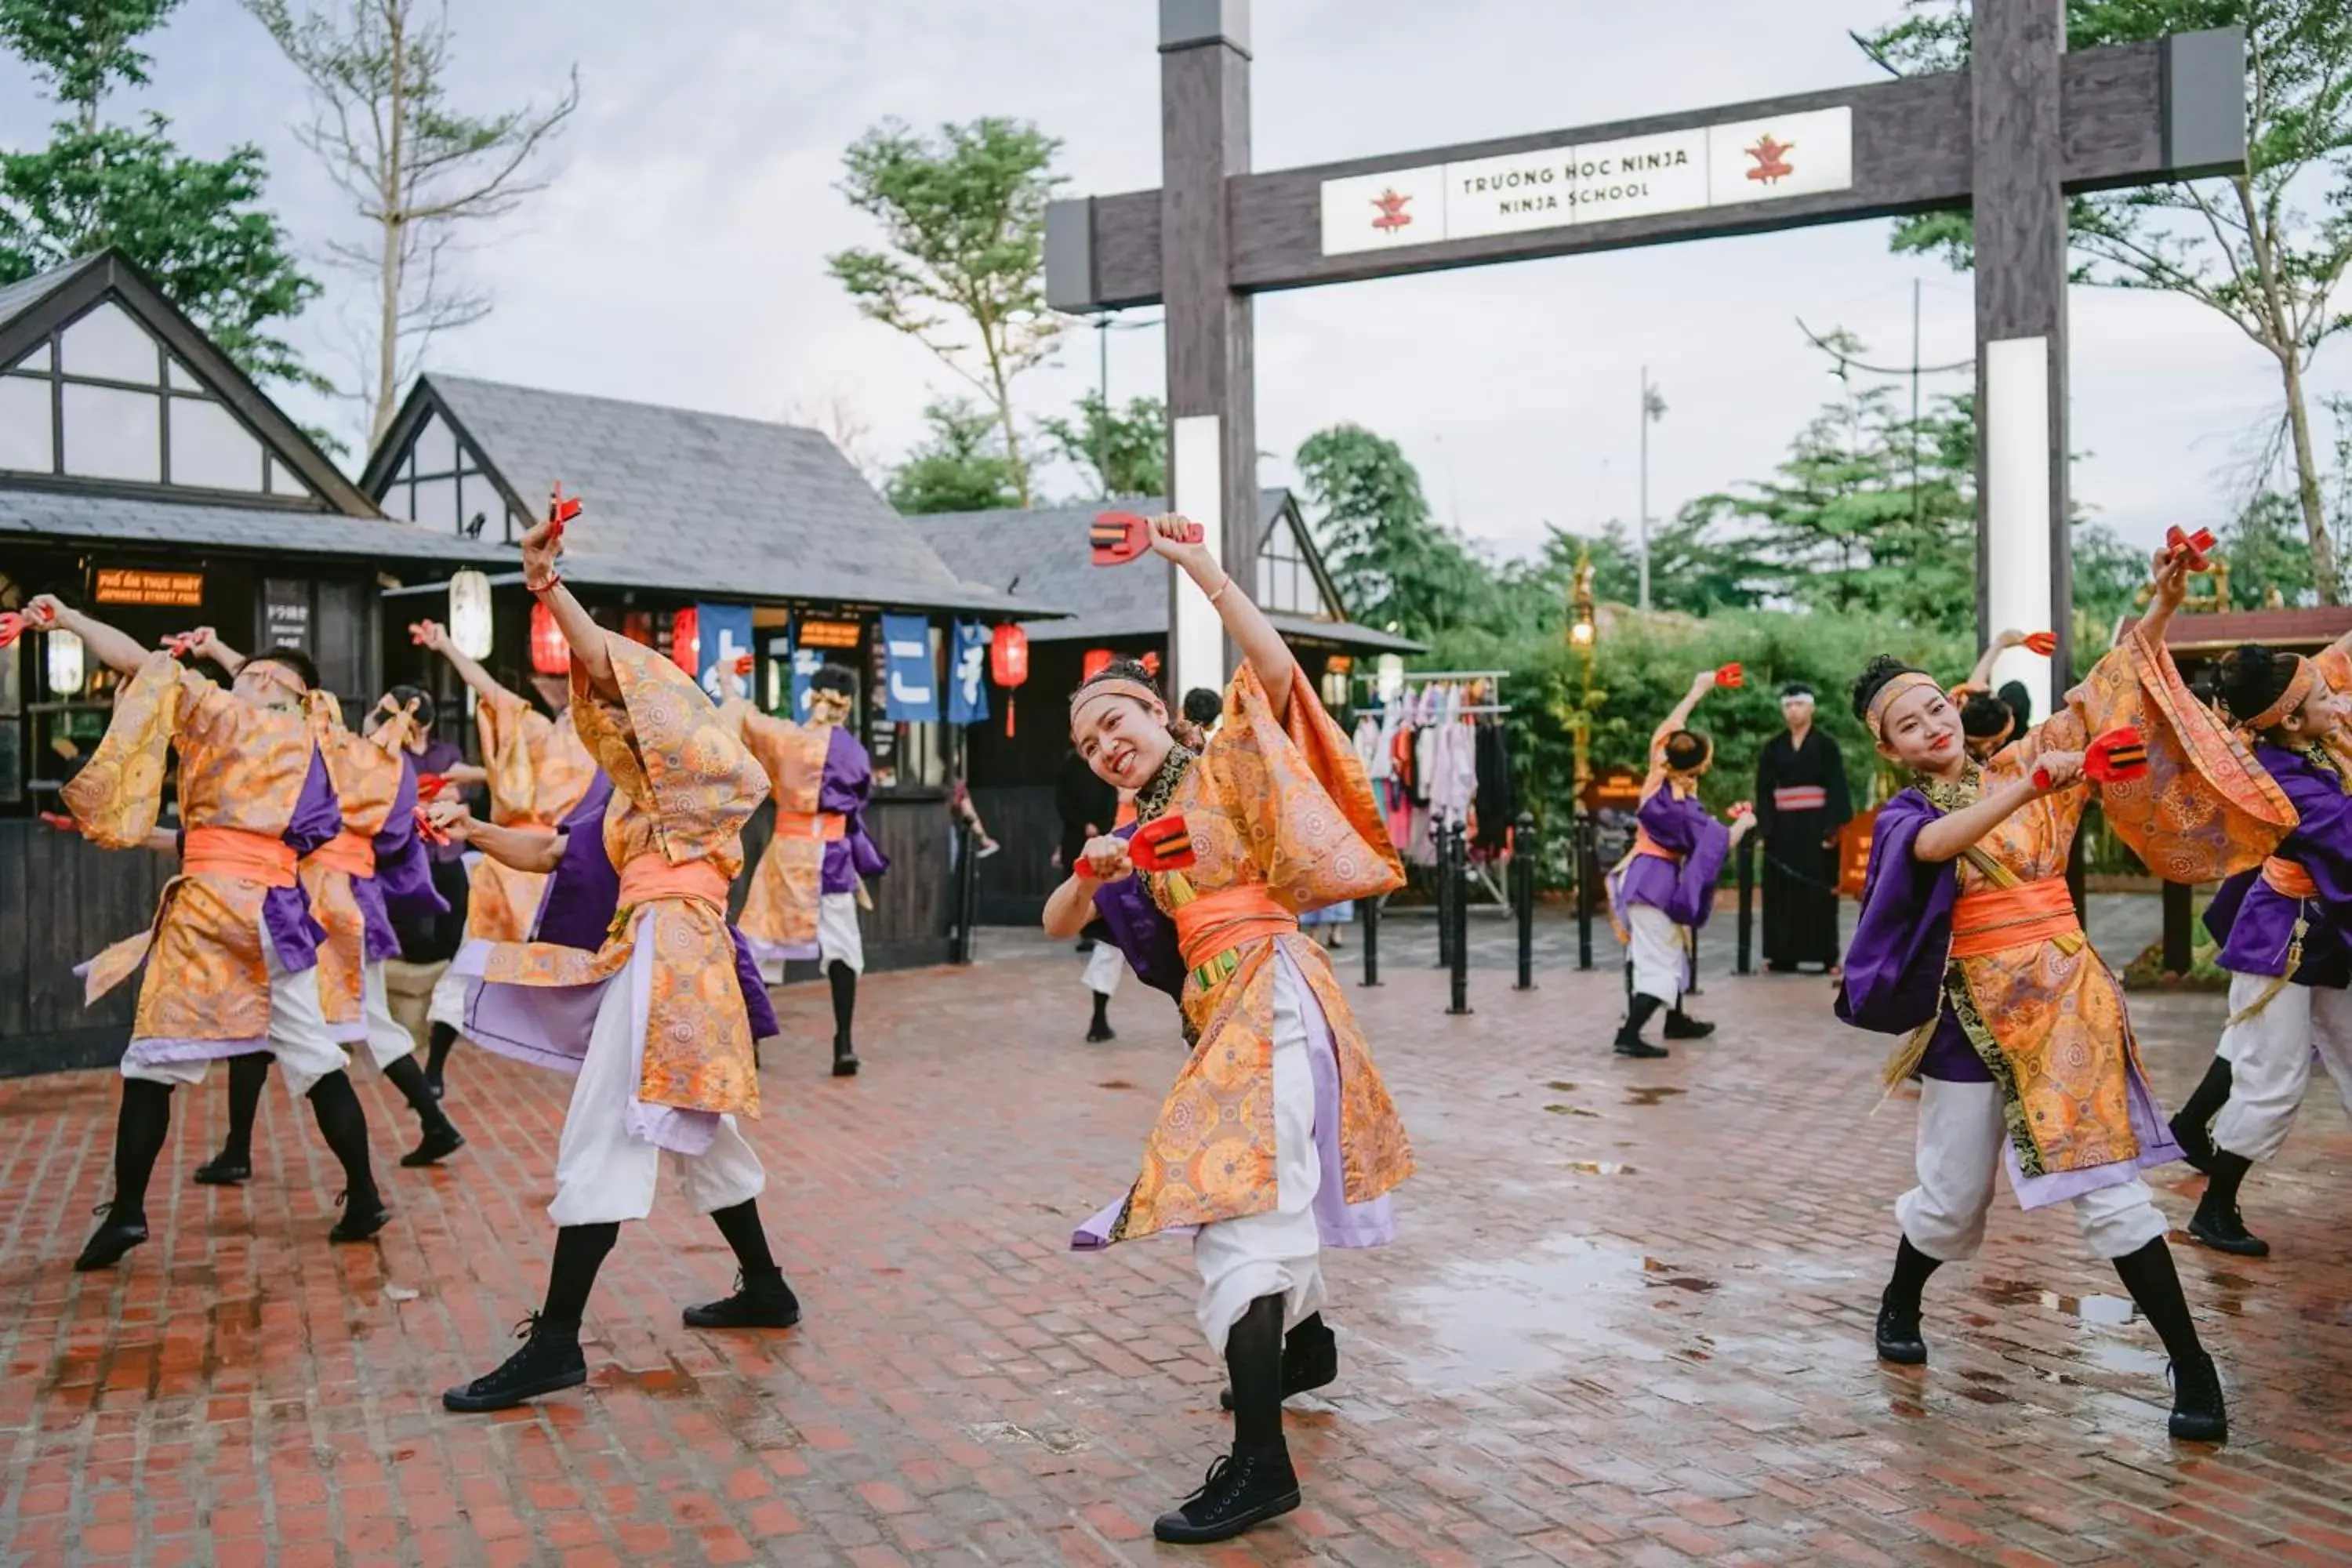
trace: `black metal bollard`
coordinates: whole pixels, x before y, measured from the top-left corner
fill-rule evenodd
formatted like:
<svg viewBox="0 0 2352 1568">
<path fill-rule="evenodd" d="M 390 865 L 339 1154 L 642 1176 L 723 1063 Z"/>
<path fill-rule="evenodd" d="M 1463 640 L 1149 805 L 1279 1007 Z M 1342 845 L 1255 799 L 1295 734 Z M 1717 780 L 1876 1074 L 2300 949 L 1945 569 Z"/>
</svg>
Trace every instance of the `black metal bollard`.
<svg viewBox="0 0 2352 1568">
<path fill-rule="evenodd" d="M 1445 969 L 1451 963 L 1452 920 L 1452 899 L 1455 890 L 1450 869 L 1450 828 L 1443 825 L 1433 826 L 1433 846 L 1435 852 L 1435 925 L 1436 934 L 1435 966 Z"/>
<path fill-rule="evenodd" d="M 1578 965 L 1580 972 L 1590 972 L 1594 968 L 1592 933 L 1597 891 L 1597 857 L 1592 837 L 1594 828 L 1589 816 L 1580 815 L 1575 824 L 1573 850 L 1578 890 Z"/>
<path fill-rule="evenodd" d="M 1522 811 L 1516 823 L 1513 842 L 1513 869 L 1517 922 L 1517 990 L 1533 990 L 1532 945 L 1536 896 L 1537 840 L 1535 822 L 1531 813 Z"/>
<path fill-rule="evenodd" d="M 1386 895 L 1379 895 L 1364 901 L 1362 970 L 1362 986 L 1376 987 L 1381 984 L 1379 977 L 1379 941 L 1381 910 Z"/>
<path fill-rule="evenodd" d="M 973 962 L 975 946 L 973 926 L 976 914 L 977 839 L 969 824 L 960 819 L 956 826 L 959 852 L 954 891 L 955 930 L 950 950 L 950 963 L 966 966 Z"/>
<path fill-rule="evenodd" d="M 1737 973 L 1743 976 L 1753 974 L 1752 955 L 1755 880 L 1755 839 L 1752 833 L 1741 839 L 1736 857 L 1738 897 L 1737 927 Z"/>
<path fill-rule="evenodd" d="M 1447 829 L 1445 855 L 1446 870 L 1444 879 L 1450 889 L 1447 916 L 1444 917 L 1452 929 L 1449 948 L 1450 977 L 1449 1016 L 1465 1016 L 1472 1011 L 1467 1001 L 1467 829 L 1458 823 Z"/>
</svg>

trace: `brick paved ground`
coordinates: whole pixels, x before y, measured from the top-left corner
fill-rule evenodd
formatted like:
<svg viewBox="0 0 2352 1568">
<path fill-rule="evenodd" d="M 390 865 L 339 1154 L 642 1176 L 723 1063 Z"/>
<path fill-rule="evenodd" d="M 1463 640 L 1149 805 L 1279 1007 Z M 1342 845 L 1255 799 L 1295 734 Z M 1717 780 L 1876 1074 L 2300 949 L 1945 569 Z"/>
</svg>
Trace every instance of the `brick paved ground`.
<svg viewBox="0 0 2352 1568">
<path fill-rule="evenodd" d="M 1116 1563 L 1156 1561 L 1148 1524 L 1221 1447 L 1220 1377 L 1192 1325 L 1186 1248 L 1162 1240 L 1083 1258 L 1062 1250 L 1071 1223 L 1119 1188 L 1178 1048 L 1164 1004 L 1130 991 L 1118 1002 L 1118 1044 L 1086 1047 L 1075 960 L 1041 943 L 996 935 L 978 969 L 875 978 L 865 992 L 866 1077 L 823 1078 L 823 994 L 789 992 L 782 1013 L 803 1044 L 766 1070 L 767 1214 L 810 1317 L 789 1336 L 694 1334 L 677 1309 L 725 1289 L 732 1266 L 714 1230 L 668 1199 L 616 1249 L 590 1308 L 591 1386 L 494 1420 L 444 1415 L 438 1391 L 494 1363 L 544 1280 L 546 1196 L 564 1084 L 475 1055 L 457 1062 L 452 1108 L 476 1142 L 446 1173 L 387 1174 L 397 1217 L 377 1247 L 329 1248 L 332 1167 L 280 1089 L 265 1104 L 261 1178 L 240 1193 L 186 1183 L 217 1128 L 219 1088 L 187 1095 L 150 1205 L 159 1237 L 114 1273 L 78 1278 L 68 1264 L 106 1188 L 114 1086 L 101 1074 L 0 1084 L 0 1557 L 11 1563 L 423 1564 Z M 2183 1275 L 2231 1388 L 2236 1444 L 2217 1454 L 2168 1444 L 2160 1352 L 2064 1219 L 1997 1210 L 1985 1256 L 1930 1286 L 1931 1369 L 1880 1368 L 1867 1343 L 1911 1133 L 1907 1105 L 1870 1111 L 1877 1047 L 1829 1024 L 1821 981 L 1711 978 L 1705 1001 L 1723 1033 L 1660 1064 L 1608 1057 L 1617 978 L 1546 972 L 1530 995 L 1482 970 L 1470 1019 L 1443 1017 L 1441 977 L 1400 933 L 1386 988 L 1360 995 L 1425 1168 L 1402 1195 L 1402 1242 L 1333 1263 L 1344 1376 L 1291 1422 L 1309 1506 L 1207 1563 L 2315 1563 L 2352 1560 L 2352 1237 L 2344 1225 L 2352 1133 L 2331 1092 L 2315 1091 L 2284 1161 L 2250 1183 L 2250 1204 L 2278 1256 L 2252 1264 L 2183 1247 Z M 2200 1072 L 2221 1008 L 2195 997 L 2141 1004 L 2152 1072 L 2169 1100 Z M 414 1126 L 373 1080 L 362 1086 L 386 1163 Z M 2159 1195 L 2178 1221 L 2196 1189 L 2177 1178 Z"/>
</svg>

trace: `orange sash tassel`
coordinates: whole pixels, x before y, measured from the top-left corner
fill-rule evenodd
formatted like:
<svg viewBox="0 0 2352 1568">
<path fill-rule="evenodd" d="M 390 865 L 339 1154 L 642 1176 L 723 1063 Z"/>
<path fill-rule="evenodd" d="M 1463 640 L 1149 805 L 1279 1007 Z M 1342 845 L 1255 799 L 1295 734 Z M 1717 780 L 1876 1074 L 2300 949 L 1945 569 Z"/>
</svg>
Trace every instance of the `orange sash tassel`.
<svg viewBox="0 0 2352 1568">
<path fill-rule="evenodd" d="M 1950 956 L 1956 959 L 1979 957 L 2028 943 L 2080 936 L 2082 929 L 2064 879 L 2053 878 L 2021 883 L 2018 886 L 1964 893 L 1956 900 Z"/>
</svg>

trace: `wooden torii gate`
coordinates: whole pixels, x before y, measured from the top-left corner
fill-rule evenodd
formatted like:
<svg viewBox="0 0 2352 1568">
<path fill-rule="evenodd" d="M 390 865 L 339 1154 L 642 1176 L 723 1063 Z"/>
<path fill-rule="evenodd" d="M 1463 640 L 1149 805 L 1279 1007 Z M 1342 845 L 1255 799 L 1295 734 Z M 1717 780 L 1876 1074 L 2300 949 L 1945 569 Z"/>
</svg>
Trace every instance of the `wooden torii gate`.
<svg viewBox="0 0 2352 1568">
<path fill-rule="evenodd" d="M 2232 27 L 2077 52 L 2064 51 L 2064 0 L 1973 0 L 1971 69 L 1273 173 L 1250 169 L 1249 0 L 1160 0 L 1163 187 L 1052 204 L 1045 217 L 1048 302 L 1070 313 L 1164 305 L 1172 500 L 1202 525 L 1235 581 L 1253 587 L 1258 549 L 1252 297 L 1258 292 L 1581 252 L 1945 209 L 1972 209 L 1975 226 L 1979 639 L 2001 626 L 2054 628 L 2062 647 L 2048 666 L 2011 654 L 2043 714 L 2052 710 L 2052 673 L 2070 668 L 2065 310 L 2067 195 L 2074 193 L 2243 171 L 2246 157 L 2243 34 Z M 1234 659 L 1202 595 L 1171 573 L 1171 689 L 1221 686 Z"/>
</svg>

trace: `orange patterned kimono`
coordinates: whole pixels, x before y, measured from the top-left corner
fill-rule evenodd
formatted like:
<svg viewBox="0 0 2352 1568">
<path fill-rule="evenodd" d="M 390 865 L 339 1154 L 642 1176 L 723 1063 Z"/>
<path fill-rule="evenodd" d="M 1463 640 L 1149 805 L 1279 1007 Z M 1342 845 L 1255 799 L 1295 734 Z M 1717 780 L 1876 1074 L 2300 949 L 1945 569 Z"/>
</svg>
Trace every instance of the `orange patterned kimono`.
<svg viewBox="0 0 2352 1568">
<path fill-rule="evenodd" d="M 2078 786 L 2042 797 L 2006 818 L 1958 859 L 1948 1003 L 2002 1090 L 2012 1145 L 2026 1177 L 2072 1173 L 2137 1160 L 2143 1152 L 2131 1115 L 2132 1086 L 2146 1082 L 2118 982 L 2081 935 L 2062 880 L 2090 790 Z M 2186 883 L 2213 879 L 2262 862 L 2296 822 L 2295 813 L 2275 784 L 2183 685 L 2168 655 L 2135 630 L 2067 696 L 2065 708 L 1955 785 L 1925 784 L 1923 794 L 1946 813 L 1973 803 L 1986 790 L 2031 774 L 2043 752 L 2082 750 L 2098 734 L 2124 724 L 2137 726 L 2147 743 L 2150 768 L 2138 779 L 2099 786 L 2105 819 L 2160 878 Z"/>
<path fill-rule="evenodd" d="M 111 946 L 81 968 L 89 1003 L 109 993 L 147 963 L 132 1030 L 131 1056 L 156 1060 L 228 1056 L 265 1047 L 271 1011 L 265 924 L 283 968 L 299 970 L 312 964 L 315 930 L 302 911 L 295 870 L 298 851 L 331 837 L 332 797 L 320 789 L 314 803 L 306 793 L 315 748 L 309 721 L 301 712 L 247 704 L 158 652 L 125 687 L 106 735 L 89 762 L 61 794 L 86 837 L 105 848 L 139 848 L 159 820 L 167 748 L 177 751 L 179 818 L 186 830 L 182 872 L 164 887 L 152 928 Z"/>
<path fill-rule="evenodd" d="M 520 698 L 508 694 L 479 703 L 477 715 L 494 824 L 536 829 L 555 829 L 586 794 L 597 764 L 573 721 L 551 721 Z M 490 942 L 520 942 L 528 936 L 547 879 L 541 874 L 516 870 L 485 856 L 475 866 L 470 883 L 467 936 Z"/>
<path fill-rule="evenodd" d="M 606 634 L 606 647 L 622 694 L 618 708 L 591 698 L 578 660 L 573 664 L 572 715 L 593 760 L 613 778 L 614 793 L 603 824 L 605 851 L 621 874 L 620 905 L 604 945 L 593 953 L 553 943 L 499 943 L 487 955 L 481 973 L 486 983 L 543 987 L 581 987 L 606 983 L 628 967 L 640 944 L 649 944 L 653 956 L 638 1100 L 645 1104 L 715 1114 L 759 1114 L 753 1046 L 725 910 L 729 886 L 741 866 L 740 830 L 768 792 L 762 771 L 697 685 L 667 658 L 616 635 Z"/>
<path fill-rule="evenodd" d="M 319 982 L 322 1012 L 335 1038 L 347 1043 L 366 1038 L 362 981 L 366 958 L 366 921 L 353 889 L 353 878 L 374 874 L 374 839 L 387 822 L 403 781 L 403 763 L 397 753 L 343 727 L 339 703 L 331 693 L 312 692 L 310 704 L 312 731 L 343 815 L 339 836 L 302 857 L 297 872 L 315 919 L 326 934 L 319 948 Z"/>
<path fill-rule="evenodd" d="M 1200 1041 L 1168 1095 L 1146 1143 L 1141 1173 L 1106 1238 L 1114 1241 L 1270 1212 L 1278 1206 L 1272 1079 L 1276 945 L 1310 985 L 1330 1029 L 1339 1080 L 1339 1144 L 1347 1203 L 1370 1204 L 1413 1173 L 1407 1135 L 1321 947 L 1297 931 L 1299 910 L 1387 893 L 1404 881 L 1352 743 L 1318 704 L 1308 681 L 1294 679 L 1286 722 L 1277 721 L 1258 676 L 1245 666 L 1228 690 L 1223 724 L 1175 788 L 1165 811 L 1183 817 L 1198 860 L 1189 870 L 1150 876 L 1153 899 L 1172 914 L 1188 970 L 1181 1005 Z"/>
<path fill-rule="evenodd" d="M 754 870 L 737 927 L 751 943 L 753 953 L 764 958 L 782 951 L 807 958 L 817 955 L 819 902 L 827 843 L 841 838 L 846 826 L 843 816 L 820 812 L 820 796 L 833 728 L 772 718 L 738 698 L 721 706 L 721 714 L 761 765 L 771 785 L 776 809 L 775 831 Z"/>
</svg>

